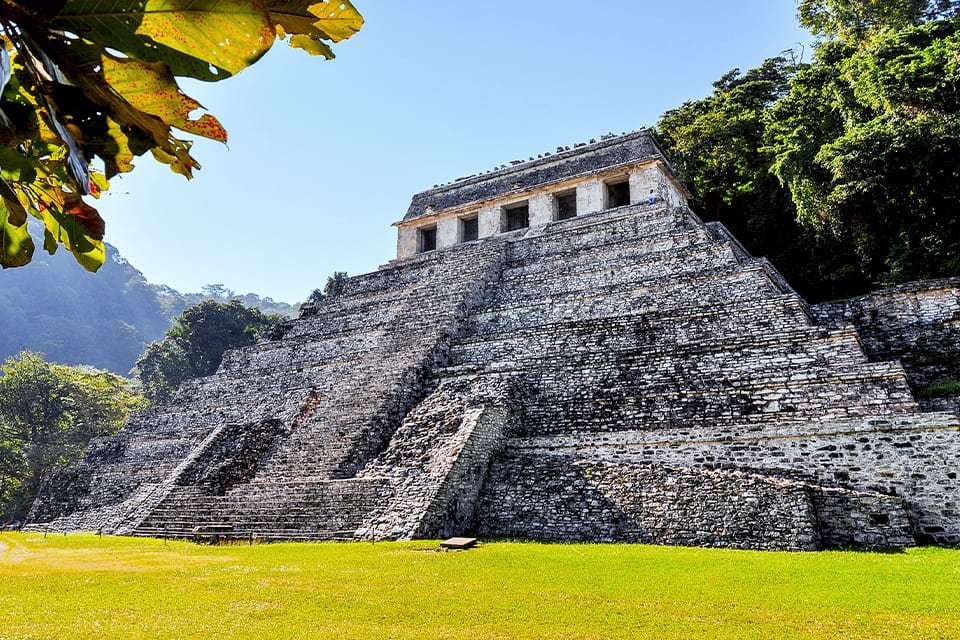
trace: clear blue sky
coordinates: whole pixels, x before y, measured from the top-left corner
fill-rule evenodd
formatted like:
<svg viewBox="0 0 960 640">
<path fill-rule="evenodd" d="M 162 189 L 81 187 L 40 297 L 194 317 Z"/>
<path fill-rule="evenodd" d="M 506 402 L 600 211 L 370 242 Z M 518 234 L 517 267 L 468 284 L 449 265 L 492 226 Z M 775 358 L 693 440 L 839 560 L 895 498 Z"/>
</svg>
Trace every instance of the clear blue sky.
<svg viewBox="0 0 960 640">
<path fill-rule="evenodd" d="M 256 66 L 220 84 L 185 83 L 188 92 L 218 116 L 230 133 L 229 147 L 199 140 L 193 149 L 203 168 L 191 183 L 142 157 L 133 173 L 113 181 L 112 192 L 99 201 L 110 242 L 152 281 L 195 292 L 206 283 L 221 283 L 241 293 L 252 292 L 290 302 L 302 300 L 336 269 L 363 274 L 390 260 L 395 250 L 395 230 L 389 225 L 403 216 L 413 193 L 449 180 L 612 132 L 627 131 L 654 124 L 665 110 L 709 94 L 712 82 L 733 67 L 747 69 L 810 37 L 796 25 L 794 0 L 546 1 L 464 3 L 447 1 L 397 2 L 354 0 L 367 22 L 361 32 L 337 48 L 338 58 L 330 63 L 278 44 Z"/>
</svg>

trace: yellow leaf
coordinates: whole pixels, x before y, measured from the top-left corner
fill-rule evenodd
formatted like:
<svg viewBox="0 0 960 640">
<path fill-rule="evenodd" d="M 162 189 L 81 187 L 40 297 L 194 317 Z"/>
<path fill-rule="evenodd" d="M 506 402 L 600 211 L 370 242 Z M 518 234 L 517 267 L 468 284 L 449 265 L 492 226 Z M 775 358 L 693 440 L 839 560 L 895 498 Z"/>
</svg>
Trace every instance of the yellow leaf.
<svg viewBox="0 0 960 640">
<path fill-rule="evenodd" d="M 319 18 L 313 25 L 326 33 L 332 41 L 337 42 L 350 37 L 360 29 L 364 22 L 363 18 L 348 0 L 334 0 L 327 2 L 321 2 L 310 6 L 309 11 Z"/>
<path fill-rule="evenodd" d="M 144 62 L 132 58 L 120 59 L 104 54 L 102 62 L 103 75 L 106 82 L 135 109 L 156 116 L 169 125 L 200 136 L 224 142 L 227 140 L 227 132 L 213 115 L 205 114 L 198 119 L 191 119 L 191 114 L 202 107 L 200 103 L 181 92 L 173 75 L 165 64 Z"/>
<path fill-rule="evenodd" d="M 70 0 L 59 13 L 52 25 L 142 60 L 167 63 L 175 75 L 186 75 L 206 80 L 216 80 L 239 72 L 260 58 L 273 44 L 275 33 L 263 0 L 141 0 L 137 2 L 119 2 L 115 0 Z"/>
<path fill-rule="evenodd" d="M 333 59 L 335 55 L 330 47 L 321 40 L 313 38 L 307 35 L 301 34 L 292 35 L 289 41 L 289 45 L 294 48 L 299 48 L 305 51 L 311 55 L 320 55 L 328 59 Z"/>
<path fill-rule="evenodd" d="M 311 0 L 266 0 L 271 19 L 275 26 L 278 38 L 283 39 L 290 35 L 290 46 L 303 49 L 312 55 L 321 55 L 331 60 L 334 56 L 333 51 L 325 41 L 338 42 L 353 35 L 363 24 L 363 18 L 349 2 L 327 2 L 316 3 Z"/>
<path fill-rule="evenodd" d="M 133 152 L 130 148 L 130 143 L 129 138 L 119 125 L 113 119 L 108 119 L 107 138 L 112 141 L 111 148 L 103 153 L 109 156 L 108 167 L 108 173 L 125 173 L 133 170 L 134 166 L 132 162 L 135 156 Z"/>
</svg>

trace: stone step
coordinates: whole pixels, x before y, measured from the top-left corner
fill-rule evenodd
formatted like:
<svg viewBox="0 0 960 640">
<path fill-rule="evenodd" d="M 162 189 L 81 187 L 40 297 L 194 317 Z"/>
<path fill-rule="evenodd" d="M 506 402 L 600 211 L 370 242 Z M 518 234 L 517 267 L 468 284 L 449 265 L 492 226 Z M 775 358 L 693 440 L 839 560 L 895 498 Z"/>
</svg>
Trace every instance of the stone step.
<svg viewBox="0 0 960 640">
<path fill-rule="evenodd" d="M 795 295 L 784 294 L 756 300 L 736 300 L 715 305 L 704 306 L 699 304 L 661 309 L 648 308 L 637 311 L 630 309 L 614 317 L 586 319 L 571 319 L 515 328 L 507 331 L 493 325 L 490 332 L 469 325 L 456 339 L 451 348 L 480 344 L 494 343 L 503 339 L 516 340 L 541 340 L 546 337 L 571 333 L 591 334 L 608 332 L 612 335 L 641 331 L 653 335 L 677 335 L 687 340 L 706 340 L 712 337 L 719 341 L 740 335 L 744 326 L 758 326 L 769 332 L 787 331 L 811 327 L 804 302 Z"/>
<path fill-rule="evenodd" d="M 411 319 L 411 305 L 417 305 L 419 300 L 428 299 L 432 302 L 431 308 L 439 311 L 448 310 L 456 306 L 463 294 L 461 288 L 444 288 L 442 283 L 428 282 L 414 288 L 401 292 L 392 292 L 384 295 L 384 300 L 357 306 L 348 313 L 342 314 L 332 305 L 319 308 L 317 313 L 290 329 L 283 337 L 295 340 L 310 340 L 339 337 L 374 327 L 389 328 L 402 318 Z M 429 317 L 437 315 L 427 312 L 424 316 Z M 425 321 L 423 326 L 430 326 Z"/>
<path fill-rule="evenodd" d="M 339 297 L 361 295 L 380 292 L 387 288 L 396 289 L 403 289 L 430 279 L 439 278 L 445 282 L 469 279 L 484 271 L 489 263 L 498 259 L 504 252 L 503 244 L 494 242 L 459 246 L 453 251 L 439 251 L 421 254 L 399 263 L 395 262 L 385 266 L 376 271 L 351 277 L 343 283 L 343 290 Z M 442 277 L 447 273 L 451 277 Z M 324 303 L 331 302 L 325 298 Z"/>
<path fill-rule="evenodd" d="M 325 361 L 362 354 L 377 348 L 382 342 L 386 333 L 383 327 L 368 326 L 348 334 L 341 334 L 330 337 L 318 337 L 314 339 L 292 338 L 281 341 L 259 343 L 250 348 L 228 351 L 224 356 L 220 371 L 221 374 L 241 374 L 248 369 L 266 369 L 270 367 L 276 368 L 278 362 L 283 362 L 287 369 L 294 368 L 306 362 Z"/>
<path fill-rule="evenodd" d="M 485 365 L 511 361 L 532 368 L 552 369 L 574 367 L 592 367 L 614 364 L 619 368 L 638 361 L 644 366 L 676 366 L 680 362 L 691 359 L 703 359 L 704 368 L 708 369 L 716 364 L 735 367 L 751 364 L 765 369 L 776 367 L 778 359 L 785 366 L 793 367 L 865 362 L 866 358 L 860 346 L 858 335 L 852 327 L 830 329 L 822 327 L 801 327 L 774 332 L 765 327 L 744 327 L 738 335 L 719 340 L 714 337 L 695 337 L 688 339 L 680 332 L 652 333 L 643 322 L 632 326 L 622 323 L 613 328 L 571 326 L 555 332 L 515 336 L 508 334 L 500 338 L 493 336 L 482 342 L 459 343 L 452 347 L 448 355 L 449 368 L 437 372 L 441 375 L 451 368 L 460 373 L 471 368 L 481 373 Z"/>
<path fill-rule="evenodd" d="M 466 323 L 466 333 L 479 333 L 493 330 L 510 331 L 521 328 L 574 319 L 587 320 L 618 316 L 624 313 L 639 314 L 699 306 L 705 309 L 713 306 L 733 303 L 754 304 L 770 296 L 782 293 L 769 279 L 765 268 L 758 263 L 720 270 L 715 273 L 680 279 L 666 279 L 635 286 L 620 286 L 570 291 L 550 297 L 538 297 L 532 293 L 512 292 L 494 296 L 489 304 L 472 313 Z"/>
<path fill-rule="evenodd" d="M 505 272 L 502 281 L 502 290 L 523 292 L 535 290 L 539 296 L 551 296 L 573 290 L 591 289 L 606 286 L 632 285 L 663 280 L 667 278 L 680 279 L 739 265 L 739 260 L 730 246 L 713 242 L 666 251 L 664 255 L 654 255 L 641 257 L 627 256 L 598 263 L 590 263 L 571 256 L 562 267 L 558 265 L 551 270 L 535 270 L 531 272 L 515 270 Z"/>
<path fill-rule="evenodd" d="M 563 268 L 570 262 L 593 265 L 606 263 L 638 261 L 644 260 L 651 256 L 667 256 L 673 251 L 679 251 L 699 246 L 721 244 L 711 234 L 701 227 L 673 228 L 650 235 L 614 238 L 603 244 L 592 244 L 573 251 L 555 253 L 533 260 L 513 258 L 504 265 L 504 275 L 509 276 L 515 273 L 525 273 L 548 272 L 558 268 Z"/>
<path fill-rule="evenodd" d="M 692 385 L 680 378 L 673 381 L 661 380 L 645 385 L 626 385 L 588 389 L 582 386 L 583 380 L 572 376 L 550 389 L 539 388 L 525 403 L 524 428 L 532 430 L 529 435 L 559 434 L 582 430 L 606 431 L 610 430 L 655 429 L 691 424 L 715 425 L 741 421 L 775 422 L 808 419 L 833 419 L 882 413 L 900 413 L 919 410 L 898 366 L 879 364 L 838 371 L 809 372 L 792 380 L 785 375 L 743 381 L 734 379 L 694 381 Z M 565 393 L 555 390 L 563 386 L 570 391 Z"/>
<path fill-rule="evenodd" d="M 343 518 L 358 519 L 374 508 L 383 498 L 384 492 L 389 490 L 386 481 L 376 479 L 341 481 L 307 480 L 302 478 L 295 481 L 238 485 L 225 495 L 207 495 L 201 487 L 178 487 L 163 500 L 143 523 L 144 527 L 172 527 L 178 522 L 202 523 L 224 521 L 233 523 L 254 522 L 267 522 L 308 523 Z"/>
<path fill-rule="evenodd" d="M 580 226 L 563 228 L 547 226 L 541 234 L 530 234 L 512 243 L 511 254 L 526 260 L 536 260 L 561 253 L 569 253 L 601 244 L 621 241 L 625 238 L 635 238 L 652 237 L 663 233 L 681 229 L 688 225 L 693 226 L 691 217 L 675 211 L 664 209 L 644 211 L 641 215 L 637 215 L 638 209 L 634 207 L 628 207 L 589 219 L 585 217 L 580 222 Z"/>
</svg>

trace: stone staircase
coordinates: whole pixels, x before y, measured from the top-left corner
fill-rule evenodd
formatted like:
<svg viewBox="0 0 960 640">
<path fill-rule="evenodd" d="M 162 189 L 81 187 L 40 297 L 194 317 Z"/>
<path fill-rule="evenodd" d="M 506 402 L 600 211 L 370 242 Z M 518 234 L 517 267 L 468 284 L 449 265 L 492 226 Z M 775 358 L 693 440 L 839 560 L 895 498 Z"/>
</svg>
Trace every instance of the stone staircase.
<svg viewBox="0 0 960 640">
<path fill-rule="evenodd" d="M 687 211 L 665 209 L 605 217 L 569 225 L 558 223 L 541 236 L 513 243 L 496 293 L 467 318 L 465 334 L 451 345 L 448 365 L 437 377 L 484 373 L 519 376 L 527 390 L 521 434 L 537 434 L 658 428 L 687 424 L 706 427 L 726 422 L 775 421 L 917 411 L 916 405 L 898 364 L 868 362 L 852 326 L 815 326 L 808 317 L 803 300 L 784 288 L 765 263 L 745 256 L 742 248 L 718 239 Z M 662 236 L 682 239 L 671 247 L 659 240 Z"/>
<path fill-rule="evenodd" d="M 93 445 L 80 466 L 47 485 L 30 516 L 36 525 L 63 529 L 80 528 L 147 535 L 163 531 L 184 536 L 197 526 L 229 523 L 235 531 L 267 537 L 326 537 L 357 529 L 370 508 L 390 494 L 378 481 L 349 481 L 359 468 L 384 448 L 405 414 L 429 391 L 424 386 L 428 372 L 443 352 L 473 296 L 496 274 L 503 247 L 496 245 L 477 246 L 462 255 L 437 255 L 349 280 L 341 293 L 303 311 L 300 319 L 280 328 L 273 339 L 226 355 L 216 375 L 185 384 L 170 405 L 134 417 L 117 437 Z M 252 476 L 219 494 L 182 480 L 194 461 L 203 456 L 224 425 L 252 424 L 272 420 L 282 425 L 266 450 L 253 461 L 239 461 L 252 467 Z M 221 464 L 238 463 L 225 453 Z"/>
</svg>

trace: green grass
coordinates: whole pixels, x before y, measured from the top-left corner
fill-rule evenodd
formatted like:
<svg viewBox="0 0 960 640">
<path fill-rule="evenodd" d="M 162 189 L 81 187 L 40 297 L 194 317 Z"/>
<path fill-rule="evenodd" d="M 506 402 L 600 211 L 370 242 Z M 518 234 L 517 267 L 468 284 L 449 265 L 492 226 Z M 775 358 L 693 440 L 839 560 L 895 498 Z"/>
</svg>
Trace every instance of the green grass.
<svg viewBox="0 0 960 640">
<path fill-rule="evenodd" d="M 0 638 L 257 638 L 471 638 L 853 638 L 960 639 L 960 551 L 928 548 L 893 554 L 838 552 L 790 554 L 621 545 L 565 545 L 491 543 L 469 552 L 439 553 L 432 542 L 360 544 L 288 544 L 214 547 L 156 540 L 0 533 Z"/>
</svg>

